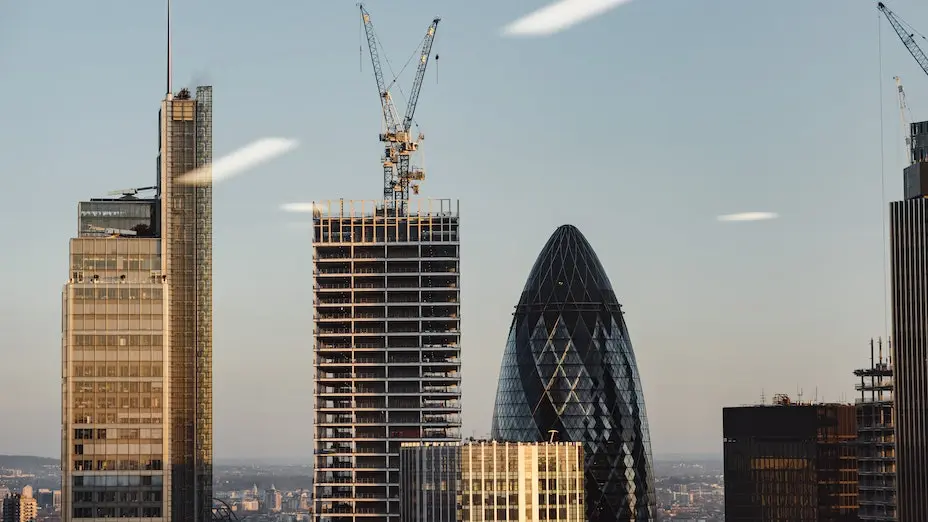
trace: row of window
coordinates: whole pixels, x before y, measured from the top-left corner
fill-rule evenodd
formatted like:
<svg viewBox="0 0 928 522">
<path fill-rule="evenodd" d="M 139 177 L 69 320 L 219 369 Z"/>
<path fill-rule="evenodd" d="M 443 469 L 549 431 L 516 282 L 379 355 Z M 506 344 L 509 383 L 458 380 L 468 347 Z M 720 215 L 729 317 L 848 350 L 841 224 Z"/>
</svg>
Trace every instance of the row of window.
<svg viewBox="0 0 928 522">
<path fill-rule="evenodd" d="M 76 395 L 73 399 L 73 407 L 76 409 L 91 409 L 95 407 L 99 409 L 135 409 L 139 408 L 148 409 L 161 409 L 162 399 L 160 395 L 150 396 L 117 397 L 113 396 L 102 397 L 98 397 L 83 395 Z"/>
<path fill-rule="evenodd" d="M 163 423 L 162 412 L 145 412 L 133 411 L 129 408 L 128 412 L 114 413 L 105 413 L 98 411 L 92 411 L 84 410 L 74 417 L 73 424 L 155 424 L 159 425 Z"/>
<path fill-rule="evenodd" d="M 72 342 L 75 347 L 111 347 L 115 348 L 129 346 L 163 346 L 163 335 L 159 334 L 142 334 L 120 335 L 100 335 L 78 334 L 72 336 Z"/>
<path fill-rule="evenodd" d="M 161 269 L 161 256 L 142 256 L 138 257 L 116 256 L 104 256 L 89 254 L 76 254 L 72 256 L 72 270 L 156 270 Z"/>
<path fill-rule="evenodd" d="M 160 506 L 155 506 L 151 507 L 73 507 L 73 518 L 160 518 L 162 517 L 162 510 Z"/>
<path fill-rule="evenodd" d="M 134 361 L 132 362 L 106 363 L 77 363 L 73 364 L 72 374 L 77 377 L 163 377 L 164 364 L 161 362 Z"/>
<path fill-rule="evenodd" d="M 88 503 L 92 502 L 103 503 L 118 503 L 157 502 L 163 501 L 163 492 L 159 490 L 111 491 L 74 491 L 72 500 L 76 503 Z"/>
<path fill-rule="evenodd" d="M 159 440 L 163 438 L 163 433 L 161 428 L 110 428 L 92 429 L 83 428 L 74 430 L 74 440 L 117 440 L 122 439 L 129 440 L 152 439 Z"/>
<path fill-rule="evenodd" d="M 161 475 L 74 475 L 72 478 L 72 485 L 76 487 L 105 487 L 109 488 L 116 487 L 139 486 L 159 486 L 163 485 L 163 479 Z"/>
<path fill-rule="evenodd" d="M 106 315 L 75 315 L 69 323 L 69 329 L 73 331 L 88 330 L 132 330 L 155 331 L 162 331 L 164 327 L 164 323 L 161 319 L 162 316 L 142 316 L 121 314 L 117 316 L 113 315 L 107 316 Z M 152 320 L 152 317 L 157 317 L 158 320 Z"/>
<path fill-rule="evenodd" d="M 84 381 L 73 381 L 73 391 L 77 393 L 152 393 L 161 394 L 163 389 L 163 383 L 158 381 L 130 382 L 118 382 L 108 381 L 104 382 Z"/>
<path fill-rule="evenodd" d="M 73 466 L 73 471 L 110 471 L 114 470 L 131 471 L 155 471 L 162 470 L 162 461 L 159 459 L 143 459 L 119 459 L 75 460 Z"/>
</svg>

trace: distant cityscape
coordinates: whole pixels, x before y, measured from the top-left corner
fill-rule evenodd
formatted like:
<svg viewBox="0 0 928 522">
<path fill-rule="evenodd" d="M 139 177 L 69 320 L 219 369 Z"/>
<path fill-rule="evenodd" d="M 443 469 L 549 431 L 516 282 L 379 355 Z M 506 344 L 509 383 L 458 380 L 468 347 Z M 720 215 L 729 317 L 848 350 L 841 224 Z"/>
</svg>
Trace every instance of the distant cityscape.
<svg viewBox="0 0 928 522">
<path fill-rule="evenodd" d="M 236 463 L 218 464 L 214 467 L 214 489 L 216 498 L 226 503 L 235 513 L 238 520 L 249 522 L 298 522 L 311 520 L 312 465 L 306 464 L 290 465 L 258 461 L 250 464 L 239 458 Z M 655 460 L 658 520 L 680 522 L 724 522 L 724 501 L 722 471 L 722 459 L 705 456 L 675 456 Z M 29 486 L 33 488 L 38 507 L 37 522 L 57 522 L 61 520 L 60 472 L 58 459 L 24 456 L 0 456 L 0 498 Z"/>
</svg>

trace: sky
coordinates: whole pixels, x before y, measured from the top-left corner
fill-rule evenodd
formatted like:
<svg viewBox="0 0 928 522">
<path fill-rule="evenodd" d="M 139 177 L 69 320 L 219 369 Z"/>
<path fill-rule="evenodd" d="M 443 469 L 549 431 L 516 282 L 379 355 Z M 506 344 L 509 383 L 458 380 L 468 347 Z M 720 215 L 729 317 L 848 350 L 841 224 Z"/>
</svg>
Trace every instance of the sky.
<svg viewBox="0 0 928 522">
<path fill-rule="evenodd" d="M 779 393 L 829 400 L 853 400 L 854 369 L 867 363 L 869 338 L 886 335 L 884 295 L 883 184 L 886 200 L 901 198 L 902 136 L 892 76 L 902 76 L 915 118 L 928 119 L 925 76 L 870 1 L 637 0 L 546 38 L 504 37 L 501 30 L 513 21 L 545 5 L 545 0 L 370 0 L 366 5 L 395 70 L 407 61 L 435 14 L 442 16 L 416 119 L 425 135 L 423 196 L 461 200 L 464 435 L 489 433 L 499 365 L 513 310 L 535 257 L 558 224 L 578 225 L 599 255 L 624 308 L 641 375 L 655 454 L 721 452 L 721 408 L 752 403 Z M 216 187 L 214 206 L 214 422 L 216 459 L 311 456 L 312 452 L 312 245 L 306 215 L 282 212 L 279 205 L 294 201 L 377 198 L 380 192 L 379 101 L 354 2 L 277 0 L 269 10 L 243 0 L 174 1 L 174 86 L 214 85 L 214 153 L 217 158 L 264 136 L 297 139 L 299 148 Z M 0 454 L 58 455 L 60 444 L 61 287 L 68 279 L 68 239 L 76 234 L 76 202 L 154 181 L 159 103 L 165 92 L 164 1 L 0 2 L 0 274 Z M 887 0 L 887 4 L 915 27 L 928 32 L 928 6 L 913 0 Z M 720 223 L 715 216 L 739 212 L 776 212 L 778 220 Z M 404 73 L 400 82 L 407 93 L 413 76 Z"/>
</svg>

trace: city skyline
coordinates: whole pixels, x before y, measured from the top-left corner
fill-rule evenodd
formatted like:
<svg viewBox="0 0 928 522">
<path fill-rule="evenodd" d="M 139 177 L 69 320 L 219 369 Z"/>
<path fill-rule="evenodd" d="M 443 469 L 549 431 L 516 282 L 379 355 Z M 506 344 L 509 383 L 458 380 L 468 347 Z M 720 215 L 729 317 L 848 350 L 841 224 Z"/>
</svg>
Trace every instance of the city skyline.
<svg viewBox="0 0 928 522">
<path fill-rule="evenodd" d="M 810 398 L 816 385 L 826 397 L 853 396 L 846 372 L 861 365 L 863 340 L 882 332 L 881 268 L 878 148 L 868 147 L 875 137 L 876 71 L 859 72 L 844 59 L 824 72 L 849 87 L 838 103 L 821 106 L 819 74 L 775 61 L 764 63 L 803 85 L 774 97 L 760 87 L 760 77 L 708 81 L 707 76 L 731 66 L 703 55 L 722 43 L 714 39 L 698 41 L 687 51 L 658 46 L 644 61 L 623 53 L 618 61 L 637 79 L 666 73 L 677 82 L 694 71 L 679 61 L 679 53 L 709 69 L 659 116 L 679 111 L 679 131 L 689 133 L 707 120 L 699 99 L 725 124 L 715 128 L 732 143 L 712 146 L 693 134 L 674 156 L 687 163 L 686 176 L 651 162 L 663 152 L 661 123 L 651 114 L 635 126 L 604 130 L 620 120 L 639 118 L 629 102 L 597 87 L 581 86 L 589 99 L 566 106 L 577 118 L 555 109 L 573 134 L 590 142 L 573 144 L 580 160 L 538 154 L 543 133 L 515 137 L 542 123 L 511 89 L 530 90 L 553 62 L 565 64 L 580 57 L 598 64 L 617 62 L 602 48 L 633 41 L 614 36 L 617 26 L 642 40 L 651 34 L 634 27 L 670 16 L 667 4 L 636 2 L 551 41 L 498 44 L 506 61 L 520 55 L 520 73 L 505 75 L 513 85 L 458 98 L 479 61 L 490 57 L 489 47 L 464 38 L 469 26 L 488 33 L 523 12 L 528 2 L 485 23 L 449 3 L 431 6 L 406 1 L 393 13 L 377 13 L 389 25 L 390 49 L 410 49 L 420 35 L 419 19 L 439 12 L 454 23 L 445 40 L 439 37 L 440 83 L 424 97 L 420 119 L 431 140 L 424 146 L 433 172 L 424 193 L 461 197 L 478 251 L 461 261 L 465 272 L 489 274 L 483 281 L 464 282 L 464 343 L 474 351 L 464 353 L 464 434 L 488 432 L 494 391 L 480 389 L 481 378 L 499 368 L 511 306 L 506 296 L 518 291 L 520 274 L 552 226 L 575 222 L 595 241 L 621 233 L 623 240 L 600 251 L 627 306 L 629 327 L 635 334 L 657 453 L 720 451 L 720 406 L 802 387 Z M 21 361 L 29 378 L 0 369 L 0 394 L 32 392 L 32 402 L 0 405 L 5 415 L 36 415 L 37 437 L 0 434 L 0 446 L 12 453 L 55 454 L 57 412 L 57 379 L 42 364 L 57 351 L 54 288 L 62 271 L 60 241 L 73 233 L 66 202 L 150 180 L 151 111 L 161 78 L 160 6 L 115 8 L 97 20 L 67 6 L 46 19 L 49 32 L 75 22 L 100 34 L 76 40 L 58 55 L 14 28 L 0 39 L 3 51 L 23 43 L 23 53 L 2 54 L 13 75 L 34 71 L 38 78 L 74 78 L 74 88 L 29 119 L 17 105 L 52 96 L 39 84 L 3 106 L 33 129 L 31 136 L 3 124 L 0 134 L 16 153 L 0 158 L 2 170 L 21 173 L 4 192 L 3 219 L 16 223 L 27 218 L 32 233 L 22 234 L 12 226 L 0 233 L 11 250 L 38 254 L 1 258 L 4 271 L 23 275 L 5 282 L 2 355 Z M 291 192 L 306 200 L 360 190 L 373 196 L 379 167 L 357 150 L 377 151 L 369 138 L 378 110 L 369 93 L 369 66 L 358 76 L 354 38 L 337 40 L 346 50 L 319 59 L 329 68 L 319 81 L 321 94 L 344 89 L 345 119 L 312 107 L 314 100 L 267 102 L 263 114 L 224 115 L 222 154 L 263 133 L 287 133 L 315 146 L 217 191 L 217 259 L 217 344 L 226 348 L 217 366 L 217 454 L 269 456 L 306 451 L 297 436 L 278 429 L 282 422 L 308 428 L 311 388 L 301 380 L 312 364 L 305 342 L 310 304 L 305 276 L 310 264 L 306 223 L 275 211 Z M 221 37 L 214 28 L 193 29 L 207 8 L 189 5 L 178 25 L 190 28 L 182 45 L 197 49 L 177 63 L 178 76 L 214 75 L 210 83 L 232 84 L 220 102 L 232 112 L 272 86 L 281 67 L 312 54 L 291 52 L 262 61 L 267 45 L 250 50 Z M 769 59 L 816 45 L 828 57 L 847 46 L 875 64 L 875 49 L 848 40 L 832 46 L 812 35 L 817 6 L 801 21 L 766 6 L 740 7 L 727 15 L 766 19 L 753 35 Z M 474 172 L 463 150 L 464 136 L 490 121 L 510 140 L 485 158 L 501 172 Z M 682 405 L 679 400 L 696 381 L 687 369 L 722 371 L 741 366 L 744 375 L 706 391 L 705 405 Z M 782 214 L 780 222 L 717 226 L 713 216 L 754 207 L 751 197 Z M 634 81 L 623 85 L 627 96 L 652 108 L 671 99 L 671 82 Z M 321 9 L 306 21 L 329 37 L 357 14 L 350 6 Z M 737 102 L 765 100 L 794 112 L 805 129 L 796 137 L 784 132 L 787 121 Z M 292 45 L 307 28 L 277 17 L 248 11 Z M 925 85 L 905 54 L 885 40 L 887 61 L 914 85 Z M 245 5 L 232 2 L 226 14 L 210 15 L 226 33 L 245 26 Z M 828 24 L 845 23 L 875 37 L 869 4 Z M 95 120 L 86 100 L 98 94 L 102 82 L 118 110 Z M 533 192 L 523 202 L 512 196 L 530 184 L 520 171 L 537 173 L 559 190 Z M 706 27 L 672 37 L 673 44 L 709 32 L 715 22 L 696 8 L 683 8 Z M 290 74 L 277 88 L 281 99 L 307 87 L 307 78 Z M 773 52 L 773 35 L 786 24 L 797 33 L 795 44 Z M 833 126 L 850 129 L 839 143 L 804 144 Z M 486 252 L 512 250 L 507 262 L 516 268 L 494 273 Z M 0 18 L 26 24 L 36 15 L 31 6 L 20 4 Z M 93 82 L 64 60 L 73 52 L 95 57 L 82 65 L 98 77 Z M 124 33 L 133 26 L 141 37 L 106 53 L 106 40 Z M 766 147 L 764 137 L 787 155 L 768 158 L 763 167 L 749 161 Z M 511 213 L 519 238 L 494 227 L 494 214 Z M 278 273 L 267 273 L 252 252 L 276 252 Z M 611 78 L 578 65 L 562 65 L 595 84 Z M 337 139 L 325 138 L 305 122 L 326 121 L 336 125 Z M 564 187 L 555 175 L 566 168 L 590 176 Z M 842 114 L 845 102 L 873 108 L 858 120 Z M 503 102 L 519 126 L 489 117 Z M 755 95 L 735 94 L 734 81 L 760 89 Z M 55 76 L 31 68 L 25 62 L 57 65 Z M 266 346 L 262 360 L 248 359 L 248 347 Z M 617 107 L 596 118 L 595 105 L 614 101 Z M 839 185 L 843 200 L 818 206 Z M 489 78 L 504 71 L 500 63 L 484 63 Z M 887 175 L 888 194 L 898 194 L 901 183 Z M 800 119 L 811 106 L 822 112 L 816 118 Z M 901 6 L 914 21 L 925 11 Z M 318 164 L 321 149 L 338 158 Z M 277 441 L 267 447 L 253 447 L 252 439 Z M 274 303 L 255 313 L 249 302 Z M 250 236 L 248 246 L 235 242 L 241 232 Z M 242 411 L 257 421 L 240 426 Z M 601 132 L 592 138 L 583 130 L 591 125 Z M 727 183 L 725 197 L 710 195 Z M 453 101 L 463 99 L 473 118 Z M 893 107 L 887 78 L 886 108 Z M 96 159 L 115 148 L 108 162 Z M 811 355 L 797 345 L 815 345 Z M 615 169 L 617 151 L 625 163 Z"/>
</svg>

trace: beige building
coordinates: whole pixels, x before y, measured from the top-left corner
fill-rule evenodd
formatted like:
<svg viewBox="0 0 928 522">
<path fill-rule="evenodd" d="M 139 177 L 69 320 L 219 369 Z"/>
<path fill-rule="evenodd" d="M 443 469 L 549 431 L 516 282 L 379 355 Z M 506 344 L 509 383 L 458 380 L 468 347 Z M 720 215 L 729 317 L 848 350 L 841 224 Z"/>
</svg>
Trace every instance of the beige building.
<svg viewBox="0 0 928 522">
<path fill-rule="evenodd" d="M 37 502 L 32 493 L 32 487 L 26 486 L 23 490 L 22 494 L 15 494 L 8 496 L 2 500 L 2 522 L 34 522 L 37 518 Z"/>
<path fill-rule="evenodd" d="M 511 443 L 491 441 L 474 441 L 461 444 L 404 444 L 400 457 L 401 489 L 401 522 L 512 521 L 528 522 L 541 521 L 580 522 L 585 521 L 584 492 L 584 451 L 581 443 Z"/>
<path fill-rule="evenodd" d="M 63 291 L 62 347 L 62 521 L 109 518 L 140 518 L 157 522 L 210 520 L 212 509 L 212 412 L 211 377 L 212 331 L 211 187 L 198 180 L 209 180 L 212 157 L 211 87 L 198 87 L 194 98 L 187 88 L 166 96 L 161 105 L 157 186 L 119 191 L 118 196 L 81 202 L 78 208 L 78 235 L 70 241 L 70 278 Z M 195 171 L 198 183 L 187 182 L 184 175 Z M 136 195 L 141 191 L 155 191 L 148 199 Z"/>
<path fill-rule="evenodd" d="M 155 238 L 91 237 L 72 238 L 70 247 L 72 276 L 64 291 L 63 373 L 64 377 L 63 402 L 62 494 L 64 501 L 63 520 L 125 516 L 163 519 L 168 509 L 165 488 L 170 481 L 167 469 L 168 448 L 164 441 L 168 436 L 169 425 L 165 421 L 168 388 L 166 382 L 169 354 L 165 349 L 167 286 L 161 274 L 161 241 Z"/>
</svg>

